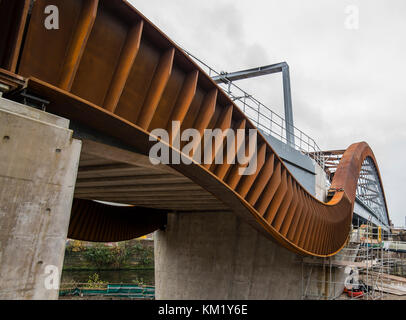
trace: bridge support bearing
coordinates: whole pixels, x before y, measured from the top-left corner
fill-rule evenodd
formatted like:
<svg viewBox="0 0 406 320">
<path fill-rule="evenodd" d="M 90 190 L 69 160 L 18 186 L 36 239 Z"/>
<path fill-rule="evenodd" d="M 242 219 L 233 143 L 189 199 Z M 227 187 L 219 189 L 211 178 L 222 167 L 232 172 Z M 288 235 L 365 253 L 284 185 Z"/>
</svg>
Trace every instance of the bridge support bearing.
<svg viewBox="0 0 406 320">
<path fill-rule="evenodd" d="M 226 212 L 217 213 L 185 213 L 169 214 L 167 227 L 165 231 L 156 231 L 155 236 L 155 272 L 156 294 L 157 299 L 258 299 L 302 299 L 302 265 L 300 257 L 266 238 L 234 215 Z"/>
<path fill-rule="evenodd" d="M 70 121 L 35 109 L 0 98 L 0 299 L 58 299 L 58 288 L 63 262 L 65 245 L 81 148 L 81 142 L 72 138 L 72 131 L 68 129 Z"/>
</svg>

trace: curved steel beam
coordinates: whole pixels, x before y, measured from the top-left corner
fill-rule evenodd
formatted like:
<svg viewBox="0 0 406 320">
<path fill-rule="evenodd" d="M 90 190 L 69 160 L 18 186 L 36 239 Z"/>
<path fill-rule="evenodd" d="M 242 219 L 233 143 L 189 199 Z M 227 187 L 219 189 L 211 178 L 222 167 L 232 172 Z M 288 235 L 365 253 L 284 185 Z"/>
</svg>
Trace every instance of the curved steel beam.
<svg viewBox="0 0 406 320">
<path fill-rule="evenodd" d="M 29 78 L 27 86 L 28 90 L 50 101 L 47 111 L 60 115 L 118 139 L 147 156 L 154 143 L 148 140 L 154 128 L 163 128 L 171 132 L 171 121 L 180 121 L 181 129 L 194 128 L 202 133 L 204 129 L 257 129 L 245 115 L 215 83 L 210 77 L 206 74 L 170 40 L 149 21 L 124 0 L 99 0 L 97 8 L 97 15 L 93 24 L 84 24 L 89 0 L 65 1 L 37 0 L 33 9 L 17 74 Z M 374 158 L 371 150 L 366 143 L 353 144 L 345 153 L 332 185 L 332 199 L 327 203 L 321 202 L 307 192 L 291 173 L 263 136 L 258 132 L 257 148 L 258 152 L 258 168 L 252 176 L 242 176 L 239 171 L 244 168 L 238 164 L 202 165 L 194 161 L 189 165 L 183 163 L 171 166 L 211 193 L 225 204 L 235 213 L 265 235 L 297 254 L 324 257 L 333 255 L 343 249 L 350 231 L 357 181 L 362 163 L 367 156 Z M 61 30 L 49 32 L 43 26 L 44 5 L 58 4 L 65 15 Z M 60 86 L 61 75 L 66 74 L 65 66 L 70 65 L 65 61 L 68 52 L 77 47 L 84 47 L 83 52 L 76 59 L 77 68 L 70 74 L 72 86 L 66 90 Z M 77 28 L 85 28 L 81 32 L 89 33 L 89 37 L 82 37 L 85 43 L 75 44 Z M 178 147 L 167 144 L 176 153 L 180 153 Z M 136 48 L 135 52 L 127 48 Z"/>
<path fill-rule="evenodd" d="M 167 222 L 167 215 L 165 211 L 155 209 L 130 206 L 126 207 L 110 205 L 94 201 L 78 199 L 74 199 L 72 209 L 72 211 L 68 233 L 69 238 L 83 241 L 102 242 L 118 242 L 133 239 L 148 234 L 165 226 Z"/>
</svg>

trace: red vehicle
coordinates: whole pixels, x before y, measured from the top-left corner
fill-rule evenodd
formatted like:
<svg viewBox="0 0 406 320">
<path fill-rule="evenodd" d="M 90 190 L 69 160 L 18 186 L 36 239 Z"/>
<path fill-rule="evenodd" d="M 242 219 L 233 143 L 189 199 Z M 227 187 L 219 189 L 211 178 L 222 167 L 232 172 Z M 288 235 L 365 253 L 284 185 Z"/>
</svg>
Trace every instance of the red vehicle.
<svg viewBox="0 0 406 320">
<path fill-rule="evenodd" d="M 362 290 L 358 289 L 348 289 L 345 287 L 343 292 L 346 293 L 347 293 L 348 297 L 352 298 L 356 298 L 363 297 L 364 294 Z"/>
</svg>

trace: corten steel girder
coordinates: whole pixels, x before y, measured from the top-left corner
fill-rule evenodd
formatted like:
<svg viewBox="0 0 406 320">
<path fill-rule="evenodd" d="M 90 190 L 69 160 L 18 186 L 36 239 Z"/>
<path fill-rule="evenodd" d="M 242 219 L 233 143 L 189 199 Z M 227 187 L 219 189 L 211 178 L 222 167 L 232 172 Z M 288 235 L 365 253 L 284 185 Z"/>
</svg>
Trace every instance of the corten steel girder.
<svg viewBox="0 0 406 320">
<path fill-rule="evenodd" d="M 13 38 L 8 37 L 6 42 L 13 44 L 12 49 L 4 53 L 2 68 L 28 79 L 25 89 L 50 102 L 46 110 L 116 138 L 147 156 L 153 143 L 149 141 L 150 132 L 156 128 L 166 128 L 171 133 L 171 121 L 180 121 L 181 129 L 194 128 L 201 132 L 205 129 L 256 129 L 244 114 L 216 84 L 181 50 L 148 20 L 126 1 L 116 0 L 36 0 L 32 9 L 24 38 L 22 24 L 27 19 L 29 1 L 20 1 L 13 16 L 18 18 Z M 197 163 L 172 165 L 174 169 L 211 193 L 236 214 L 267 236 L 295 253 L 323 257 L 334 255 L 344 247 L 350 230 L 358 178 L 364 158 L 370 157 L 377 165 L 372 151 L 366 143 L 352 144 L 344 154 L 336 171 L 330 192 L 331 200 L 325 204 L 314 197 L 297 181 L 262 135 L 258 132 L 258 153 L 257 170 L 253 175 L 243 176 L 239 174 L 240 164 L 201 165 Z M 154 212 L 156 219 L 143 218 L 141 222 L 128 218 L 128 214 L 141 215 L 153 214 L 148 210 L 134 208 L 116 209 L 118 213 L 112 222 L 112 208 L 77 199 L 74 206 L 70 235 L 91 240 L 121 240 L 139 235 L 144 223 L 156 227 L 163 224 L 158 212 Z M 47 30 L 44 26 L 44 10 L 47 5 L 56 5 L 60 10 L 59 30 Z M 88 211 L 93 213 L 86 228 L 80 223 L 78 214 L 85 216 Z M 103 228 L 109 228 L 110 234 L 103 233 Z M 103 217 L 102 222 L 96 223 L 99 217 Z M 97 227 L 92 228 L 92 220 Z M 2 0 L 1 5 L 9 3 Z"/>
</svg>

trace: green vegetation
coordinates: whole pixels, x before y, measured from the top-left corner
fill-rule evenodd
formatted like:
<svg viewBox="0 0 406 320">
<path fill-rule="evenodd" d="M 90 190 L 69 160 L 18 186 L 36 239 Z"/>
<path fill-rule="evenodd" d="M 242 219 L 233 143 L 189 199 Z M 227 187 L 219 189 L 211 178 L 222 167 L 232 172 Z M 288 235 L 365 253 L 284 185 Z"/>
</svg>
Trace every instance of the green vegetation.
<svg viewBox="0 0 406 320">
<path fill-rule="evenodd" d="M 90 244 L 86 245 L 79 241 L 71 241 L 66 248 L 64 266 L 64 270 L 122 270 L 145 269 L 153 269 L 154 265 L 154 249 L 150 245 L 144 244 L 140 241 L 128 241 L 119 243 L 112 246 L 104 244 Z"/>
<path fill-rule="evenodd" d="M 110 266 L 113 264 L 115 258 L 113 253 L 111 249 L 103 245 L 99 244 L 98 244 L 94 246 L 86 249 L 83 253 L 84 258 L 89 262 L 93 264 L 99 269 Z"/>
<path fill-rule="evenodd" d="M 147 284 L 145 283 L 143 278 L 138 278 L 140 277 L 136 276 L 136 279 L 132 280 L 131 282 L 136 285 L 139 286 L 143 286 Z"/>
<path fill-rule="evenodd" d="M 133 249 L 133 254 L 138 257 L 140 264 L 145 266 L 152 265 L 154 261 L 154 250 L 152 247 L 148 247 L 144 248 L 140 243 L 137 243 L 133 246 L 132 251 Z"/>
<path fill-rule="evenodd" d="M 101 280 L 98 273 L 94 273 L 93 275 L 90 275 L 86 285 L 85 288 L 94 289 L 104 288 L 106 287 L 108 283 Z"/>
</svg>

